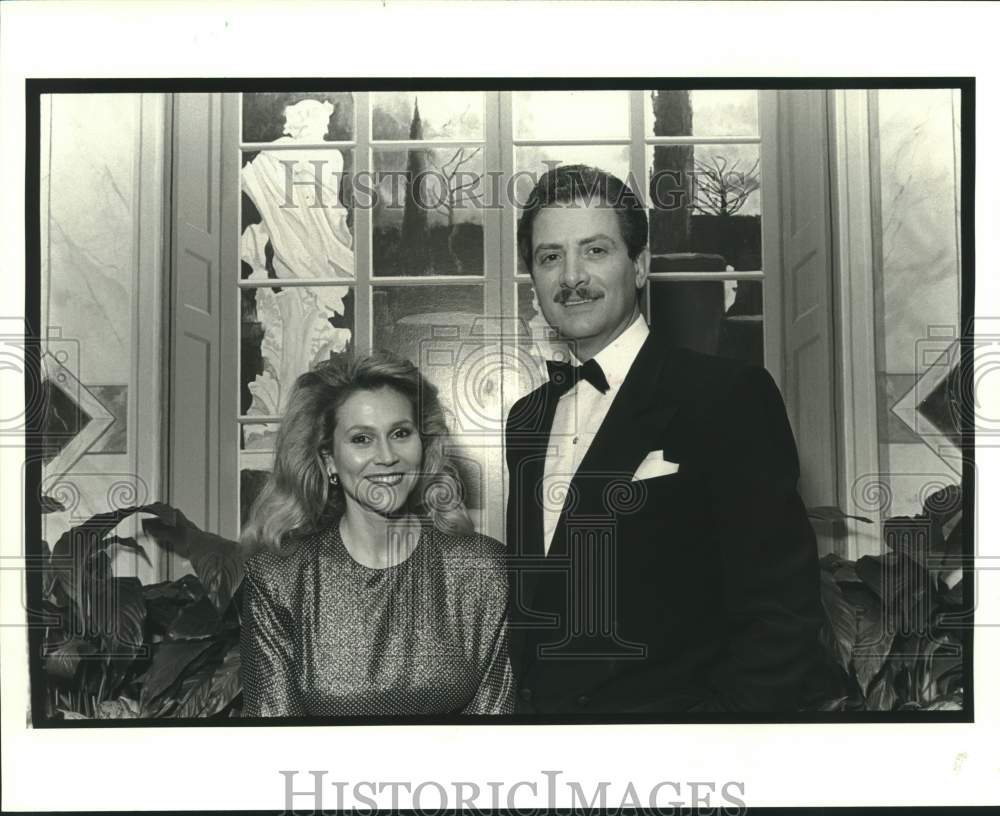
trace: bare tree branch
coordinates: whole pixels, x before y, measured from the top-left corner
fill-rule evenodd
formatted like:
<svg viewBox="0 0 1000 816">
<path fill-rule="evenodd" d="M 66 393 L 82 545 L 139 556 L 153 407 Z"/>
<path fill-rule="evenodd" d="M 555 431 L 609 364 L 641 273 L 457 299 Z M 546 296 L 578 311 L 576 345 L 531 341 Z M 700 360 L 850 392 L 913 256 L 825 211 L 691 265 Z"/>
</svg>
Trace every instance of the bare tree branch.
<svg viewBox="0 0 1000 816">
<path fill-rule="evenodd" d="M 731 166 L 726 156 L 713 156 L 710 161 L 696 161 L 697 175 L 697 184 L 692 199 L 692 209 L 703 214 L 718 216 L 726 216 L 735 214 L 745 205 L 752 193 L 759 189 L 758 159 L 747 171 L 739 171 L 740 160 L 734 161 Z"/>
</svg>

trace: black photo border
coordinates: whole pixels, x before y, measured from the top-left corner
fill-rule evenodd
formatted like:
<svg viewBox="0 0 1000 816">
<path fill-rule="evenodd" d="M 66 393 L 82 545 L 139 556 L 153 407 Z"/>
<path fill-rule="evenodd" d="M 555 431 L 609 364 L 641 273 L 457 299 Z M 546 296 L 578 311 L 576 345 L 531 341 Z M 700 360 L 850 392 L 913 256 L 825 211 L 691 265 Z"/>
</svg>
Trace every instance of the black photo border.
<svg viewBox="0 0 1000 816">
<path fill-rule="evenodd" d="M 953 88 L 961 91 L 960 250 L 960 377 L 963 399 L 973 398 L 975 268 L 975 77 L 937 77 L 687 78 L 443 78 L 135 78 L 30 78 L 26 80 L 25 181 L 25 451 L 24 484 L 25 583 L 28 632 L 31 724 L 35 729 L 186 727 L 267 727 L 341 725 L 566 725 L 679 724 L 974 723 L 973 621 L 963 626 L 964 707 L 962 711 L 804 712 L 765 714 L 710 713 L 655 715 L 608 714 L 472 716 L 225 718 L 154 718 L 111 720 L 61 720 L 45 716 L 44 669 L 42 663 L 42 625 L 37 611 L 42 590 L 41 509 L 41 444 L 45 413 L 39 409 L 42 381 L 40 307 L 40 101 L 46 94 L 321 91 L 643 90 L 653 88 L 688 90 L 752 89 L 807 90 L 856 89 L 920 89 Z M 970 405 L 963 405 L 961 416 L 963 512 L 963 608 L 974 612 L 975 504 L 975 430 Z"/>
</svg>

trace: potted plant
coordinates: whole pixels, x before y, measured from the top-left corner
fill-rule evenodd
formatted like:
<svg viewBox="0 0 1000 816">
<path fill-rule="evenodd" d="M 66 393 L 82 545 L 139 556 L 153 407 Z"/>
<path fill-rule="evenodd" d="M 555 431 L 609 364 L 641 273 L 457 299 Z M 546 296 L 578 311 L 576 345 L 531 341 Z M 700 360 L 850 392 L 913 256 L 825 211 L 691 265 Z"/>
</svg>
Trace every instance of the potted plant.
<svg viewBox="0 0 1000 816">
<path fill-rule="evenodd" d="M 828 619 L 821 635 L 833 670 L 839 681 L 840 693 L 820 706 L 823 710 L 877 711 L 900 710 L 961 710 L 963 706 L 963 636 L 959 619 L 968 612 L 961 572 L 962 512 L 961 489 L 954 485 L 931 495 L 918 516 L 889 518 L 882 527 L 886 551 L 878 556 L 863 556 L 855 562 L 830 554 L 821 560 L 821 597 Z"/>
<path fill-rule="evenodd" d="M 43 540 L 42 604 L 46 617 L 43 645 L 43 662 L 48 716 L 69 719 L 92 718 L 209 717 L 236 714 L 240 697 L 239 618 L 238 590 L 243 576 L 242 558 L 237 543 L 203 531 L 167 504 L 156 503 L 99 514 L 65 532 L 50 550 Z M 149 561 L 144 549 L 135 539 L 116 536 L 114 531 L 121 521 L 135 514 L 148 514 L 142 524 L 144 531 L 163 546 L 189 560 L 194 571 L 175 580 L 143 585 L 138 578 L 116 576 L 111 565 L 114 548 L 133 550 Z"/>
</svg>

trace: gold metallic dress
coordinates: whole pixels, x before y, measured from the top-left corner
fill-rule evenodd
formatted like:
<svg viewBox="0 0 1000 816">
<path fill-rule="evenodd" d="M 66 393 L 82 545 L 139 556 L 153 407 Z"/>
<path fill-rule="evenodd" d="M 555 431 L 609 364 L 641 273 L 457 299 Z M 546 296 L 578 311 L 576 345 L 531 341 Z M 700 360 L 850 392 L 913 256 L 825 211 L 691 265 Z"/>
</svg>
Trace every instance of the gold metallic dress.
<svg viewBox="0 0 1000 816">
<path fill-rule="evenodd" d="M 445 714 L 511 714 L 514 690 L 507 650 L 506 618 L 507 588 L 503 544 L 482 535 L 449 536 L 426 524 L 414 552 L 402 563 L 383 569 L 368 568 L 353 559 L 342 543 L 338 518 L 329 526 L 304 538 L 291 554 L 257 553 L 247 563 L 241 641 L 244 716 L 399 716 Z"/>
</svg>

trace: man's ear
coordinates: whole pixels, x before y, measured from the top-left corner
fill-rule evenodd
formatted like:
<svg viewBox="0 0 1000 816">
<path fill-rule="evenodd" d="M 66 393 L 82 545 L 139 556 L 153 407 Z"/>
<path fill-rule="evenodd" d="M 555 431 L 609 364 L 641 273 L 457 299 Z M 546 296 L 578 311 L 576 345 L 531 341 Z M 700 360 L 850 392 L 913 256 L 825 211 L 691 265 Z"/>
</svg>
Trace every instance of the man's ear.
<svg viewBox="0 0 1000 816">
<path fill-rule="evenodd" d="M 635 273 L 635 284 L 637 289 L 643 288 L 648 277 L 650 262 L 650 256 L 648 247 L 642 249 L 639 254 L 633 262 Z"/>
</svg>

